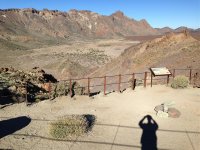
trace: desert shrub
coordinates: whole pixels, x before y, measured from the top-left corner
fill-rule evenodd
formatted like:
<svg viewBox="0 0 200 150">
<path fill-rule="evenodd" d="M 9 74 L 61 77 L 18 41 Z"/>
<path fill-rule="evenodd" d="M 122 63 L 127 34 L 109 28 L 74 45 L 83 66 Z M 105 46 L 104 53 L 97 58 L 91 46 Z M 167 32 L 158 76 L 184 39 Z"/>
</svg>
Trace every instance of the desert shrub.
<svg viewBox="0 0 200 150">
<path fill-rule="evenodd" d="M 95 119 L 90 120 L 90 119 L 86 116 L 93 116 L 89 118 L 96 118 L 92 115 L 70 115 L 72 116 L 67 116 L 63 117 L 57 121 L 51 123 L 50 126 L 50 132 L 51 136 L 57 139 L 64 139 L 72 137 L 76 137 L 81 135 L 87 132 L 90 127 L 93 126 Z"/>
<path fill-rule="evenodd" d="M 41 100 L 37 98 L 38 99 L 35 99 L 36 104 L 37 103 L 41 102 Z"/>
<path fill-rule="evenodd" d="M 177 76 L 177 78 L 176 76 L 171 84 L 171 87 L 176 89 L 181 88 L 185 88 L 189 85 L 189 81 L 188 77 L 184 76 Z"/>
</svg>

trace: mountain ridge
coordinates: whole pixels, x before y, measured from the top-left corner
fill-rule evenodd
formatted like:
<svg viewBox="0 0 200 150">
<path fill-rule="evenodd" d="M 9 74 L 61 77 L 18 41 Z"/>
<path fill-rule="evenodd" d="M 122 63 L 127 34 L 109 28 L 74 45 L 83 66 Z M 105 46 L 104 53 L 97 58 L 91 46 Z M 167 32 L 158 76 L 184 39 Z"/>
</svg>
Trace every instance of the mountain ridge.
<svg viewBox="0 0 200 150">
<path fill-rule="evenodd" d="M 1 26 L 6 25 L 8 29 L 13 30 L 19 26 L 25 31 L 30 31 L 39 32 L 46 35 L 51 36 L 65 38 L 71 34 L 75 34 L 81 35 L 87 37 L 111 37 L 120 35 L 122 36 L 126 36 L 130 34 L 133 35 L 149 35 L 160 34 L 156 30 L 149 25 L 146 20 L 137 21 L 129 18 L 122 13 L 123 12 L 118 11 L 108 16 L 101 15 L 97 13 L 85 10 L 78 10 L 72 9 L 67 12 L 63 12 L 56 10 L 51 10 L 45 9 L 40 11 L 32 8 L 27 9 L 10 9 L 0 10 L 0 16 Z M 16 27 L 13 29 L 11 24 Z"/>
<path fill-rule="evenodd" d="M 125 50 L 120 56 L 104 66 L 96 70 L 88 76 L 92 77 L 99 75 L 101 76 L 106 75 L 112 75 L 137 72 L 144 71 L 148 68 L 153 67 L 161 67 L 165 66 L 169 68 L 186 68 L 184 67 L 193 68 L 199 68 L 200 66 L 199 62 L 200 54 L 199 52 L 200 42 L 192 37 L 187 31 L 180 33 L 170 33 L 158 38 L 148 41 L 139 44 L 131 47 Z"/>
</svg>

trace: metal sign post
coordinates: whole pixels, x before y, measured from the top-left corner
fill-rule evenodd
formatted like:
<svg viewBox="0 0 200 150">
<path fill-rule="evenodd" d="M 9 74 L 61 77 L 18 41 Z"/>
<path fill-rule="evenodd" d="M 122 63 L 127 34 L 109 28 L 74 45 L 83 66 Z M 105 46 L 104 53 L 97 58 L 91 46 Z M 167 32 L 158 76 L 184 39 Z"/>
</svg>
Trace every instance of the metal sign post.
<svg viewBox="0 0 200 150">
<path fill-rule="evenodd" d="M 172 75 L 172 73 L 169 71 L 170 70 L 165 67 L 162 67 L 158 68 L 150 68 L 151 74 L 151 88 L 152 86 L 153 82 L 152 84 L 153 78 L 153 77 L 160 76 L 166 76 L 167 78 L 167 86 L 169 83 L 169 76 Z M 174 72 L 173 74 L 174 75 Z"/>
</svg>

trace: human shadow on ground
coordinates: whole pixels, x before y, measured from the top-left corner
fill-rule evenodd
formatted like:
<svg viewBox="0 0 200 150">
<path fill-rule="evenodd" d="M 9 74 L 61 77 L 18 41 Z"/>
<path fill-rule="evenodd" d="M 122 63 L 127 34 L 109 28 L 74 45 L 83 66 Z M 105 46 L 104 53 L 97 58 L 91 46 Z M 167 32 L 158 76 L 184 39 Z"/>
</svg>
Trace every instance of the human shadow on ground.
<svg viewBox="0 0 200 150">
<path fill-rule="evenodd" d="M 154 119 L 149 115 L 144 116 L 141 120 L 140 119 L 139 126 L 142 128 L 143 132 L 141 138 L 141 142 L 140 140 L 142 148 L 140 149 L 145 150 L 157 150 L 157 141 L 156 130 L 158 130 L 158 125 Z M 147 123 L 144 123 L 145 119 L 147 120 Z"/>
<path fill-rule="evenodd" d="M 24 116 L 19 116 L 21 117 L 13 118 L 6 120 L 0 121 L 0 139 L 19 130 L 27 126 L 31 121 L 32 120 L 28 117 Z"/>
</svg>

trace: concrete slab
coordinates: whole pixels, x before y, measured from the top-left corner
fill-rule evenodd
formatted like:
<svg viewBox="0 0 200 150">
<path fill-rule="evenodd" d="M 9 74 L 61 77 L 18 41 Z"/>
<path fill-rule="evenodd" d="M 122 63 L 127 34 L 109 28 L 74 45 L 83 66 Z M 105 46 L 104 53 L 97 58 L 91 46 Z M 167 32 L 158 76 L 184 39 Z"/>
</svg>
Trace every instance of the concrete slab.
<svg viewBox="0 0 200 150">
<path fill-rule="evenodd" d="M 190 141 L 193 148 L 193 150 L 200 150 L 200 134 L 198 133 L 188 133 L 188 137 Z"/>
<path fill-rule="evenodd" d="M 140 128 L 133 128 L 119 127 L 118 132 L 116 138 L 114 142 L 114 144 L 118 144 L 121 145 L 119 144 L 123 145 L 120 147 L 133 147 L 138 146 L 138 147 L 142 146 L 140 144 L 140 142 L 142 131 Z M 119 147 L 121 146 L 116 146 Z"/>
<path fill-rule="evenodd" d="M 83 143 L 78 142 L 74 144 L 72 148 L 69 149 L 72 150 L 110 150 L 111 149 L 111 145 L 104 143 L 87 143 L 89 142 Z"/>
<path fill-rule="evenodd" d="M 172 131 L 174 132 L 160 130 L 158 131 L 157 132 L 157 144 L 158 148 L 164 149 L 168 149 L 185 150 L 192 150 L 192 147 L 190 142 L 188 138 L 186 133 L 184 132 L 180 132 Z"/>
<path fill-rule="evenodd" d="M 92 130 L 92 132 L 91 132 L 87 135 L 79 137 L 78 140 L 79 141 L 85 141 L 100 142 L 112 143 L 114 139 L 115 133 L 116 133 L 117 127 L 110 126 L 96 125 L 95 125 Z"/>
<path fill-rule="evenodd" d="M 69 150 L 71 145 L 73 144 L 73 142 L 63 141 L 55 141 L 44 139 L 42 139 L 32 147 L 31 150 L 48 150 L 46 149 L 51 150 Z M 44 143 L 48 143 L 49 144 L 44 144 Z"/>
</svg>

